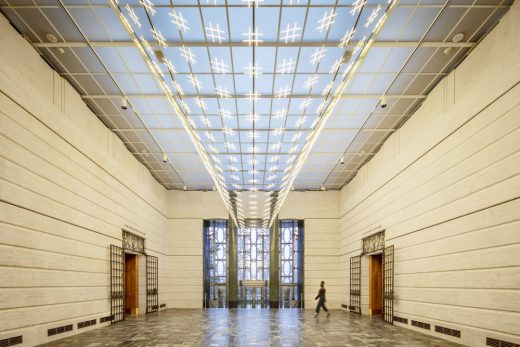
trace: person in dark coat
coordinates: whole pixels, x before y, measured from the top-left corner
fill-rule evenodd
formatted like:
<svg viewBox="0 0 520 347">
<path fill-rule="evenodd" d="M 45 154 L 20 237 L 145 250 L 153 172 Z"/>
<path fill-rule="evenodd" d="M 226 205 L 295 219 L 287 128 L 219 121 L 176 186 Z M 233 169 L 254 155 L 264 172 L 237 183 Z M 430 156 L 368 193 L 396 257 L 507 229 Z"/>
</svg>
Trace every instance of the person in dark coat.
<svg viewBox="0 0 520 347">
<path fill-rule="evenodd" d="M 325 304 L 326 300 L 325 296 L 326 290 L 324 286 L 324 281 L 321 281 L 320 286 L 320 288 L 318 294 L 314 300 L 318 300 L 318 304 L 317 304 L 315 317 L 316 319 L 319 315 L 320 309 L 322 306 L 324 310 L 327 314 L 327 318 L 330 317 L 330 313 L 326 307 Z"/>
</svg>

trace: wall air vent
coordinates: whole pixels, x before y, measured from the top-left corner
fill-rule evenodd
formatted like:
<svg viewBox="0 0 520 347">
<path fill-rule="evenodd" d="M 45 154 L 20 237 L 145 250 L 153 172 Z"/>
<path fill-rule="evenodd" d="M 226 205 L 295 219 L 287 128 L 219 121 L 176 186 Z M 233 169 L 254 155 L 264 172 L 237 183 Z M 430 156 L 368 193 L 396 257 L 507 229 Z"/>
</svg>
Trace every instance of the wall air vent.
<svg viewBox="0 0 520 347">
<path fill-rule="evenodd" d="M 413 326 L 418 327 L 423 329 L 430 330 L 430 324 L 413 320 L 411 322 L 412 327 Z"/>
<path fill-rule="evenodd" d="M 487 346 L 500 347 L 520 347 L 520 344 L 517 344 L 500 340 L 488 337 L 486 339 L 486 344 Z"/>
<path fill-rule="evenodd" d="M 162 304 L 161 303 L 160 308 L 165 308 L 166 306 L 166 304 Z"/>
<path fill-rule="evenodd" d="M 399 322 L 404 324 L 408 324 L 408 319 L 396 316 L 393 316 L 393 321 Z"/>
<path fill-rule="evenodd" d="M 435 332 L 436 332 L 452 336 L 460 338 L 461 336 L 461 332 L 458 330 L 448 328 L 439 326 L 435 326 Z"/>
<path fill-rule="evenodd" d="M 8 338 L 6 339 L 0 340 L 0 347 L 5 347 L 17 345 L 23 343 L 23 336 L 17 336 L 15 337 Z"/>
<path fill-rule="evenodd" d="M 91 326 L 97 324 L 97 320 L 95 319 L 91 320 L 89 320 L 82 322 L 78 323 L 78 327 L 77 328 L 79 329 Z"/>
<path fill-rule="evenodd" d="M 100 324 L 103 323 L 112 321 L 111 320 L 111 316 L 108 316 L 100 318 Z"/>
<path fill-rule="evenodd" d="M 55 328 L 49 329 L 48 330 L 48 336 L 51 336 L 63 333 L 68 332 L 73 330 L 73 325 L 71 324 L 69 325 L 67 325 Z"/>
</svg>

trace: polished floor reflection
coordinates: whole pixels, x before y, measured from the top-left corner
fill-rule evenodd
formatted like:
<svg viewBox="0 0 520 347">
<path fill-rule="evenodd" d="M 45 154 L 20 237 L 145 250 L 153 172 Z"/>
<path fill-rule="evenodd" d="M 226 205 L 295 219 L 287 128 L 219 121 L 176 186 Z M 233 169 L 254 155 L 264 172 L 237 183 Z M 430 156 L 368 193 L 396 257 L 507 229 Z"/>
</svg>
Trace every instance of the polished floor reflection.
<svg viewBox="0 0 520 347">
<path fill-rule="evenodd" d="M 316 319 L 312 310 L 287 309 L 283 310 L 255 309 L 239 309 L 179 310 L 173 309 L 137 318 L 129 318 L 125 321 L 114 325 L 97 329 L 50 343 L 44 346 L 224 346 L 372 346 L 376 347 L 389 346 L 417 347 L 424 346 L 438 346 L 447 347 L 459 345 L 399 327 L 390 325 L 379 320 L 342 311 L 331 311 L 332 315 L 329 319 L 323 315 Z"/>
</svg>

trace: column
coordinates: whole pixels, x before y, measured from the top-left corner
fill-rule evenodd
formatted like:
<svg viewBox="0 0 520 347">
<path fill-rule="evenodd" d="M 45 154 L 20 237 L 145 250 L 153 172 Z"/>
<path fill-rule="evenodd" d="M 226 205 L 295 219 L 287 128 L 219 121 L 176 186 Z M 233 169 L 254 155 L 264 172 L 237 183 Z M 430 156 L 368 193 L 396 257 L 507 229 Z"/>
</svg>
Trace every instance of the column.
<svg viewBox="0 0 520 347">
<path fill-rule="evenodd" d="M 278 218 L 276 218 L 271 229 L 270 234 L 270 271 L 269 288 L 269 292 L 270 308 L 279 308 L 279 222 Z"/>
<path fill-rule="evenodd" d="M 228 266 L 227 281 L 228 303 L 228 308 L 237 308 L 238 304 L 238 278 L 237 237 L 237 227 L 234 222 L 231 216 L 228 221 Z"/>
</svg>

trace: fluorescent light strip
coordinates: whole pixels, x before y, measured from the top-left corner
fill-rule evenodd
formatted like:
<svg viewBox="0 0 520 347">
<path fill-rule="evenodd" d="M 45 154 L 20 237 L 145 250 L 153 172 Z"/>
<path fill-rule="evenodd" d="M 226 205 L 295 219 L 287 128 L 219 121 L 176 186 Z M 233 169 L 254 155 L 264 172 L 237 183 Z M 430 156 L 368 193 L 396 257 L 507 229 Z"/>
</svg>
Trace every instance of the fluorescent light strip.
<svg viewBox="0 0 520 347">
<path fill-rule="evenodd" d="M 290 174 L 284 178 L 284 182 L 280 191 L 272 214 L 270 218 L 269 226 L 271 226 L 275 219 L 275 217 L 278 213 L 280 208 L 294 183 L 294 182 L 317 138 L 323 129 L 327 120 L 347 85 L 350 81 L 352 77 L 363 61 L 368 51 L 371 47 L 386 22 L 399 2 L 399 0 L 390 0 L 386 11 L 382 15 L 373 30 L 369 40 L 366 42 L 352 67 L 346 75 L 342 83 L 336 91 L 336 93 L 323 114 L 319 119 L 315 129 L 312 131 L 295 161 L 292 166 L 294 168 Z"/>
<path fill-rule="evenodd" d="M 138 49 L 142 57 L 146 63 L 168 99 L 173 107 L 178 117 L 193 143 L 203 163 L 211 177 L 215 186 L 219 193 L 236 225 L 238 225 L 238 221 L 229 198 L 229 195 L 225 185 L 225 181 L 222 175 L 217 173 L 214 168 L 218 165 L 214 164 L 205 149 L 200 139 L 191 125 L 187 116 L 182 111 L 176 99 L 174 98 L 171 90 L 164 79 L 161 71 L 157 69 L 156 65 L 152 59 L 147 54 L 142 42 L 138 38 L 136 33 L 122 11 L 117 3 L 112 1 L 108 2 L 115 13 L 130 36 L 133 42 Z"/>
</svg>

